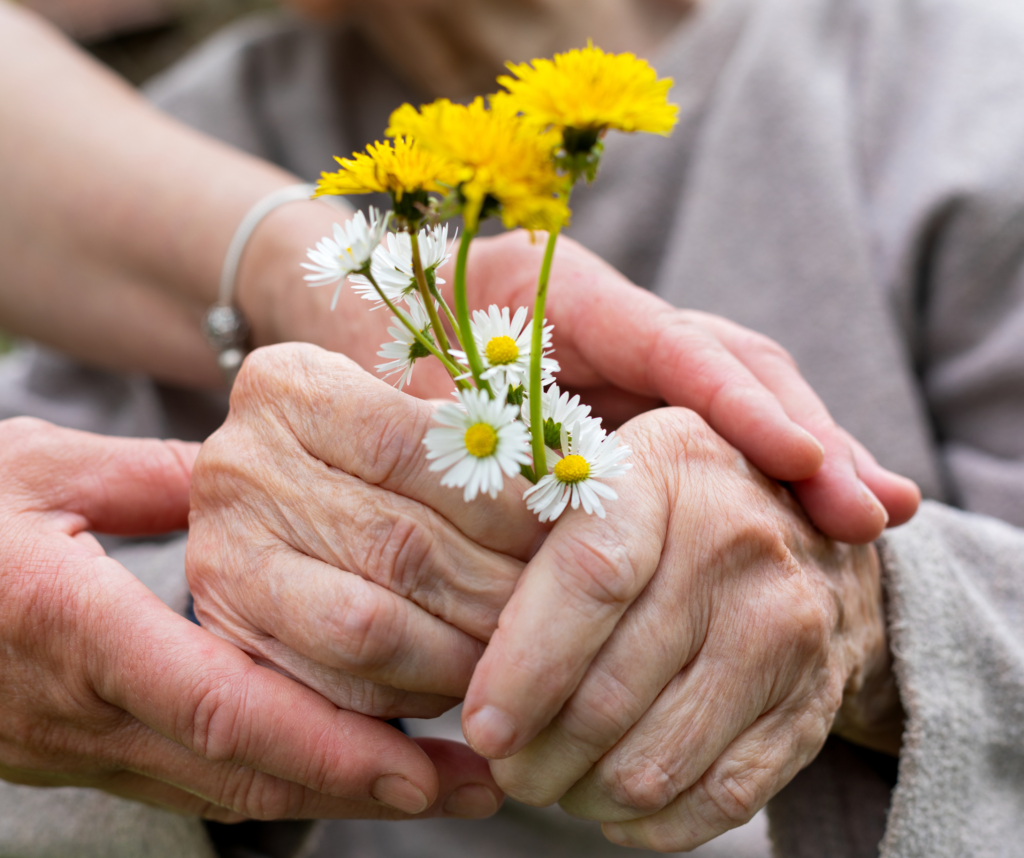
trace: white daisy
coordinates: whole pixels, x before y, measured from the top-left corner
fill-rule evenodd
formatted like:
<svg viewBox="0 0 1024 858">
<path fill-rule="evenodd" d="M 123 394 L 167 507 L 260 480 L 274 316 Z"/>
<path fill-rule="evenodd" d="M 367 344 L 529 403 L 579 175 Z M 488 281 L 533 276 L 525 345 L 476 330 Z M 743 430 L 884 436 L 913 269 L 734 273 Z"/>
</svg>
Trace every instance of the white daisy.
<svg viewBox="0 0 1024 858">
<path fill-rule="evenodd" d="M 448 470 L 441 479 L 442 486 L 464 487 L 464 500 L 470 503 L 481 491 L 495 498 L 503 486 L 503 473 L 510 477 L 520 473 L 520 466 L 530 463 L 528 433 L 521 423 L 515 421 L 517 409 L 500 399 L 490 400 L 485 391 L 470 389 L 456 393 L 460 404 L 443 404 L 436 413 L 435 420 L 442 425 L 428 430 L 424 442 L 428 449 L 427 459 L 434 460 L 428 468 L 432 471 Z"/>
<path fill-rule="evenodd" d="M 395 338 L 394 342 L 382 344 L 382 349 L 377 355 L 390 361 L 376 366 L 377 372 L 382 374 L 385 379 L 396 373 L 402 373 L 396 384 L 399 390 L 406 384 L 410 382 L 413 369 L 416 360 L 431 354 L 396 317 L 392 316 L 393 327 L 388 327 L 388 333 Z M 429 341 L 433 342 L 428 315 L 418 296 L 412 294 L 407 300 L 409 311 L 409 319 L 415 328 L 423 334 Z"/>
<path fill-rule="evenodd" d="M 553 472 L 542 477 L 539 482 L 524 493 L 528 508 L 539 515 L 540 522 L 552 521 L 558 518 L 570 502 L 574 510 L 582 506 L 587 515 L 596 513 L 600 518 L 605 518 L 605 511 L 600 499 L 615 500 L 618 496 L 614 490 L 596 479 L 620 476 L 632 466 L 622 461 L 630 455 L 630 448 L 622 444 L 615 433 L 607 434 L 601 429 L 599 420 L 589 418 L 573 424 L 571 434 L 562 423 L 561 448 L 566 455 L 558 457 Z"/>
<path fill-rule="evenodd" d="M 392 303 L 417 292 L 418 288 L 414 274 L 410 235 L 406 232 L 387 234 L 387 247 L 381 244 L 374 253 L 371 265 L 372 276 Z M 445 284 L 444 280 L 436 277 L 436 270 L 450 258 L 447 223 L 431 228 L 423 228 L 419 233 L 418 238 L 422 265 L 429 284 L 431 276 L 437 284 Z M 377 302 L 378 306 L 385 306 L 379 294 L 367 277 L 356 274 L 349 278 L 354 290 L 363 298 Z"/>
<path fill-rule="evenodd" d="M 487 312 L 475 310 L 472 324 L 473 336 L 485 368 L 481 378 L 494 382 L 495 391 L 500 395 L 507 390 L 509 386 L 528 385 L 532 341 L 532 325 L 526 325 L 526 308 L 520 307 L 511 319 L 508 307 L 500 309 L 492 303 Z M 543 327 L 541 368 L 543 385 L 549 382 L 560 368 L 556 360 L 548 357 L 553 326 L 547 325 Z M 451 354 L 464 364 L 468 364 L 468 359 L 463 351 L 452 350 Z"/>
<path fill-rule="evenodd" d="M 324 237 L 315 248 L 306 250 L 309 263 L 302 263 L 302 267 L 312 272 L 304 277 L 310 286 L 319 286 L 339 282 L 332 299 L 331 310 L 336 307 L 341 288 L 341 282 L 355 272 L 365 270 L 385 233 L 391 216 L 391 211 L 382 217 L 375 208 L 370 208 L 370 218 L 369 222 L 360 210 L 343 226 L 334 223 L 333 238 Z"/>
<path fill-rule="evenodd" d="M 560 432 L 560 425 L 573 426 L 578 422 L 588 420 L 592 407 L 580 404 L 580 395 L 570 397 L 569 392 L 561 392 L 557 384 L 552 384 L 542 392 L 542 416 L 545 422 L 550 420 L 556 432 Z M 530 427 L 530 403 L 528 395 L 524 400 L 521 407 L 521 416 L 527 427 Z M 553 443 L 548 446 L 556 446 L 555 439 L 551 439 Z"/>
</svg>

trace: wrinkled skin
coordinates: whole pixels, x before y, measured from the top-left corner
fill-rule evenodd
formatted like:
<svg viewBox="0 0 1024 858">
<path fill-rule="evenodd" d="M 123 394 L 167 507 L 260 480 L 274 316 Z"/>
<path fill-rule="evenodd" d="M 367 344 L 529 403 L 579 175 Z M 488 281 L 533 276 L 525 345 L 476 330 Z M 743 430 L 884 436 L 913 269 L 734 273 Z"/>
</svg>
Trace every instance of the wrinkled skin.
<svg viewBox="0 0 1024 858">
<path fill-rule="evenodd" d="M 621 495 L 604 521 L 569 512 L 548 533 L 522 505 L 525 479 L 508 480 L 504 493 L 469 504 L 428 471 L 422 441 L 435 406 L 396 392 L 345 359 L 310 346 L 286 345 L 254 352 L 235 386 L 228 423 L 203 447 L 193 482 L 188 572 L 198 614 L 206 627 L 342 706 L 379 717 L 436 715 L 468 692 L 464 726 L 474 748 L 491 758 L 499 783 L 517 798 L 540 804 L 561 800 L 573 812 L 605 821 L 612 839 L 665 849 L 689 848 L 747 819 L 815 755 L 842 707 L 861 730 L 857 738 L 884 748 L 899 742 L 899 706 L 889 672 L 875 549 L 839 545 L 814 530 L 786 491 L 766 478 L 692 411 L 672 407 L 644 413 L 622 426 L 621 435 L 634 447 L 634 471 L 612 482 Z M 482 721 L 477 717 L 486 707 L 503 713 Z"/>
<path fill-rule="evenodd" d="M 255 663 L 235 647 L 174 613 L 118 563 L 106 556 L 90 530 L 138 535 L 180 529 L 187 521 L 190 471 L 199 445 L 108 438 L 58 428 L 38 420 L 22 418 L 0 422 L 0 580 L 4 594 L 0 612 L 0 778 L 34 786 L 88 786 L 183 813 L 224 821 L 305 817 L 407 818 L 403 810 L 432 815 L 484 816 L 495 810 L 501 798 L 483 762 L 464 747 L 435 739 L 416 743 L 382 722 L 338 709 L 313 691 Z"/>
<path fill-rule="evenodd" d="M 507 794 L 534 805 L 559 801 L 571 813 L 607 823 L 605 832 L 614 842 L 666 851 L 688 850 L 747 820 L 819 752 L 841 708 L 847 736 L 892 753 L 899 749 L 903 713 L 889 667 L 877 556 L 873 546 L 849 546 L 825 539 L 813 528 L 788 492 L 765 478 L 691 412 L 674 408 L 648 412 L 623 426 L 619 435 L 633 448 L 633 471 L 611 482 L 620 494 L 603 521 L 571 510 L 558 522 L 528 566 L 475 673 L 466 700 L 463 722 L 469 744 L 495 761 L 491 769 Z"/>
</svg>

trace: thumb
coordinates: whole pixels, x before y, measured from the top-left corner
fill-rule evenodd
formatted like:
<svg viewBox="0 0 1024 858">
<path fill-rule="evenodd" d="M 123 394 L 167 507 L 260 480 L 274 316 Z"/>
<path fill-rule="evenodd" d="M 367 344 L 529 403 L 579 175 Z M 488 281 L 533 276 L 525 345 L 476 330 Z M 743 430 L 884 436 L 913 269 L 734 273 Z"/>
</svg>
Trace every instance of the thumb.
<svg viewBox="0 0 1024 858">
<path fill-rule="evenodd" d="M 201 445 L 176 441 L 114 438 L 57 427 L 43 421 L 25 418 L 7 422 L 4 435 L 11 438 L 13 448 L 8 448 L 24 463 L 18 473 L 19 482 L 48 510 L 73 513 L 84 519 L 84 529 L 123 535 L 166 532 L 187 527 L 189 507 L 189 485 L 192 467 Z"/>
</svg>

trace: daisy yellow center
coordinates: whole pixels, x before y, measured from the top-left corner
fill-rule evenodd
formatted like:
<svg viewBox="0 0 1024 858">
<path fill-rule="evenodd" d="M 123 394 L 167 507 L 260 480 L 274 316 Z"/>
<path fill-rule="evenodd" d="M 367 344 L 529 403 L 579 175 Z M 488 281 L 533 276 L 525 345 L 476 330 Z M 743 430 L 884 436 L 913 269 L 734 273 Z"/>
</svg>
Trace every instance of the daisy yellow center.
<svg viewBox="0 0 1024 858">
<path fill-rule="evenodd" d="M 465 432 L 464 441 L 467 451 L 472 455 L 478 458 L 483 458 L 493 455 L 497 447 L 498 437 L 494 428 L 485 423 L 476 423 Z"/>
<path fill-rule="evenodd" d="M 485 353 L 488 361 L 492 366 L 510 364 L 517 360 L 519 356 L 519 349 L 516 343 L 511 337 L 503 335 L 490 339 L 485 349 Z"/>
<path fill-rule="evenodd" d="M 554 475 L 560 482 L 571 484 L 580 482 L 588 478 L 591 469 L 585 458 L 579 455 L 573 454 L 562 458 L 554 467 Z"/>
</svg>

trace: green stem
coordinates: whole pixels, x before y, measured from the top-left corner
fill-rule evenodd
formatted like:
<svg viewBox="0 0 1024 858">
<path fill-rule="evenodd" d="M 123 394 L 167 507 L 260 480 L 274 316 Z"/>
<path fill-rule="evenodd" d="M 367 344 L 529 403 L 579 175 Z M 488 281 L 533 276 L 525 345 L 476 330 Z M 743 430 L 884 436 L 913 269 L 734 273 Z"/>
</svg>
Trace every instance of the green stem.
<svg viewBox="0 0 1024 858">
<path fill-rule="evenodd" d="M 541 366 L 545 307 L 548 286 L 555 248 L 560 230 L 555 230 L 549 234 L 539 278 L 533 318 L 529 392 L 531 433 L 534 464 L 534 471 L 538 479 L 548 473 L 544 431 L 542 403 L 542 375 Z"/>
<path fill-rule="evenodd" d="M 447 356 L 450 351 L 450 347 L 442 324 L 438 316 L 435 303 L 430 293 L 423 268 L 419 247 L 418 234 L 414 229 L 409 232 L 410 238 L 414 273 L 422 300 L 429 317 L 431 325 L 441 351 Z"/>
<path fill-rule="evenodd" d="M 440 352 L 436 346 L 426 338 L 388 298 L 378 284 L 370 271 L 366 269 L 363 273 L 374 287 L 385 304 L 395 316 L 410 332 L 425 349 L 441 361 L 460 389 L 465 389 L 470 386 L 463 380 L 458 380 L 457 376 L 462 375 L 464 371 L 446 356 Z"/>
<path fill-rule="evenodd" d="M 436 286 L 431 286 L 430 289 L 432 295 L 436 298 L 453 330 L 454 333 L 461 347 L 460 329 L 457 320 L 452 311 Z"/>
<path fill-rule="evenodd" d="M 473 335 L 470 319 L 466 291 L 466 269 L 470 244 L 476 232 L 467 228 L 462 235 L 456 264 L 454 288 L 455 313 L 462 342 L 477 388 L 486 391 L 492 400 L 494 394 L 488 382 L 481 377 L 484 369 Z"/>
</svg>

